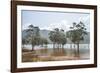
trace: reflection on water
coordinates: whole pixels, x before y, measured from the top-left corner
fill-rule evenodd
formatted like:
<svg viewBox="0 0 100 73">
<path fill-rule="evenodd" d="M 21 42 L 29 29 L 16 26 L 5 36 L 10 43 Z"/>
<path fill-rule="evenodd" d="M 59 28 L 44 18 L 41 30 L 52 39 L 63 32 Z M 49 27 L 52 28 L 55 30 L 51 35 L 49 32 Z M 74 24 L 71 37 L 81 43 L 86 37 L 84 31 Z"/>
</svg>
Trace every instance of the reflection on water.
<svg viewBox="0 0 100 73">
<path fill-rule="evenodd" d="M 46 47 L 49 49 L 53 49 L 53 44 L 49 44 L 47 45 L 39 45 L 34 47 L 34 49 L 44 49 Z M 69 48 L 76 49 L 77 47 L 77 45 L 75 44 L 65 44 L 64 47 L 66 49 L 71 49 Z M 85 49 L 89 50 L 90 44 L 79 44 L 80 49 Z M 32 49 L 32 46 L 30 45 L 23 45 L 25 46 L 21 46 L 23 47 L 30 50 Z M 56 49 L 57 47 L 57 45 L 55 44 Z"/>
<path fill-rule="evenodd" d="M 25 51 L 27 52 L 23 51 L 22 52 L 22 62 L 32 62 L 47 61 L 56 61 L 71 60 L 85 60 L 90 59 L 90 47 L 89 49 L 90 45 L 88 44 L 79 44 L 80 48 L 79 46 L 79 56 L 75 56 L 77 55 L 77 45 L 73 44 L 68 44 L 64 45 L 63 51 L 61 47 L 58 47 L 61 49 L 56 48 L 59 46 L 55 45 L 56 46 L 54 50 L 53 48 L 53 44 L 49 44 L 47 45 L 42 45 L 36 46 L 34 47 L 35 51 Z M 25 49 L 29 50 L 32 50 L 32 46 L 30 45 L 25 45 L 21 47 L 25 48 L 22 50 L 27 50 Z"/>
</svg>

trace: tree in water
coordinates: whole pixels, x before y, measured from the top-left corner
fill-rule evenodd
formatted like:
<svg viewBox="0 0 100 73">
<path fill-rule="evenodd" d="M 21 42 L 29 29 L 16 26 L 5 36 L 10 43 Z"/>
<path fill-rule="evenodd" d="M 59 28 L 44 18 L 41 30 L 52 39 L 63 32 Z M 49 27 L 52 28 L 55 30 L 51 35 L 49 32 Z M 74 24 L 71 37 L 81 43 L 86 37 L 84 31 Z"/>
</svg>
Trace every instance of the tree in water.
<svg viewBox="0 0 100 73">
<path fill-rule="evenodd" d="M 60 29 L 59 34 L 59 40 L 58 41 L 60 46 L 60 50 L 63 56 L 64 54 L 65 56 L 66 52 L 64 48 L 64 46 L 67 42 L 66 36 L 64 30 L 62 29 Z"/>
<path fill-rule="evenodd" d="M 71 37 L 71 41 L 75 44 L 77 44 L 77 51 L 76 56 L 79 57 L 80 57 L 79 47 L 80 41 L 83 41 L 84 40 L 84 36 L 87 35 L 86 27 L 85 27 L 84 23 L 80 21 L 79 23 L 74 22 L 72 27 L 70 27 L 71 31 L 70 29 Z"/>
<path fill-rule="evenodd" d="M 55 54 L 55 46 L 56 42 L 55 38 L 56 40 L 55 31 L 50 31 L 49 35 L 49 39 L 53 42 L 53 48 Z"/>
<path fill-rule="evenodd" d="M 34 51 L 34 47 L 35 45 L 39 45 L 39 41 L 40 37 L 39 33 L 40 29 L 38 27 L 34 27 L 32 24 L 28 26 L 27 32 L 28 34 L 28 38 L 27 38 L 29 43 L 32 45 L 32 51 Z"/>
<path fill-rule="evenodd" d="M 48 50 L 47 44 L 49 43 L 47 39 L 42 37 L 40 39 L 40 43 L 42 46 L 43 48 L 44 46 L 44 53 L 47 54 Z"/>
<path fill-rule="evenodd" d="M 66 45 L 66 37 L 64 33 L 64 30 L 61 29 L 60 31 L 58 28 L 56 28 L 48 34 L 51 35 L 49 37 L 51 41 L 52 41 L 54 46 L 53 47 L 55 56 L 58 52 L 59 56 L 62 50 L 64 53 L 64 47 L 63 47 L 65 43 Z M 56 48 L 55 46 L 56 43 Z M 61 46 L 62 46 L 62 47 L 61 48 Z"/>
</svg>

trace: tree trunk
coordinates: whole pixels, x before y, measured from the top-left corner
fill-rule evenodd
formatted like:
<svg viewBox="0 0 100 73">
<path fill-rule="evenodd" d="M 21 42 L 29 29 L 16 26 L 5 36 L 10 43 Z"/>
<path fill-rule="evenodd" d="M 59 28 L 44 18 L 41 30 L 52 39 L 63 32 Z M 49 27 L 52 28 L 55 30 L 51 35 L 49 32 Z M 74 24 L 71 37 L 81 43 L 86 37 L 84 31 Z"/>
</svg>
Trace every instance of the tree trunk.
<svg viewBox="0 0 100 73">
<path fill-rule="evenodd" d="M 33 39 L 34 39 L 32 34 L 32 43 L 31 42 L 32 46 L 32 51 L 34 51 L 34 44 L 33 43 L 34 43 Z"/>
<path fill-rule="evenodd" d="M 79 45 L 79 43 L 77 43 L 77 57 L 80 57 Z"/>
<path fill-rule="evenodd" d="M 62 52 L 64 56 L 66 53 L 65 48 L 64 50 L 64 45 L 62 45 Z"/>
<path fill-rule="evenodd" d="M 55 43 L 53 43 L 53 52 L 55 55 Z"/>
<path fill-rule="evenodd" d="M 45 51 L 46 55 L 48 51 L 47 47 L 47 44 L 45 44 Z"/>
<path fill-rule="evenodd" d="M 64 48 L 62 44 L 62 50 Z"/>
<path fill-rule="evenodd" d="M 55 43 L 53 43 L 53 50 L 55 47 Z"/>
<path fill-rule="evenodd" d="M 34 45 L 32 45 L 32 51 L 34 51 Z"/>
<path fill-rule="evenodd" d="M 74 52 L 75 56 L 77 56 L 77 52 L 75 46 L 76 44 L 74 42 Z"/>
<path fill-rule="evenodd" d="M 61 45 L 62 44 L 58 44 L 59 50 L 58 48 L 58 53 L 61 52 L 61 47 L 60 49 Z"/>
</svg>

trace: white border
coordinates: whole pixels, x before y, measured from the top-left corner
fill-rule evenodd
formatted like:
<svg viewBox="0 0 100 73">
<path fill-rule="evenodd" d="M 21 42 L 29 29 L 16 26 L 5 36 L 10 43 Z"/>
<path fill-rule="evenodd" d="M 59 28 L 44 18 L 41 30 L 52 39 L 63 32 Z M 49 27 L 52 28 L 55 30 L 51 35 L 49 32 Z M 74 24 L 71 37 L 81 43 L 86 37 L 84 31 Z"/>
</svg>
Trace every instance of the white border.
<svg viewBox="0 0 100 73">
<path fill-rule="evenodd" d="M 73 8 L 75 9 L 71 8 L 63 8 L 51 7 L 47 7 L 33 6 L 24 6 L 18 5 L 17 8 L 17 68 L 22 68 L 35 67 L 39 67 L 54 66 L 69 65 L 78 65 L 82 64 L 80 65 L 85 64 L 93 64 L 94 62 L 94 10 L 90 9 L 77 9 Z M 80 12 L 84 13 L 82 12 L 86 13 L 90 13 L 90 32 L 91 30 L 90 35 L 90 59 L 88 60 L 77 60 L 63 61 L 48 62 L 38 62 L 26 63 L 22 63 L 21 60 L 22 59 L 21 56 L 22 52 L 21 51 L 21 10 L 36 10 L 51 11 L 57 11 L 72 12 Z"/>
</svg>

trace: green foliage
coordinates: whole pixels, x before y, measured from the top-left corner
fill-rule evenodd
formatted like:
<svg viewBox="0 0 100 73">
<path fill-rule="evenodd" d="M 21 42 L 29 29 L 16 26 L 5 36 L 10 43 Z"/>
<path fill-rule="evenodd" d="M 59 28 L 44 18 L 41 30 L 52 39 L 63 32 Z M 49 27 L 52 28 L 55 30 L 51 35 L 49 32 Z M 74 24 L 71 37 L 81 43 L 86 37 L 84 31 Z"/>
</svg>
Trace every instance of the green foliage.
<svg viewBox="0 0 100 73">
<path fill-rule="evenodd" d="M 34 46 L 37 45 L 41 45 L 46 44 L 47 45 L 48 44 L 48 40 L 46 38 L 42 38 L 40 35 L 40 31 L 39 33 L 40 29 L 37 27 L 32 26 L 34 25 L 29 25 L 27 30 L 26 31 L 27 35 L 25 39 L 23 38 L 22 42 L 23 44 L 26 43 L 26 39 L 27 40 L 27 44 L 31 44 L 32 45 L 32 49 L 34 49 Z"/>
<path fill-rule="evenodd" d="M 79 57 L 79 45 L 80 41 L 83 41 L 84 40 L 84 36 L 87 35 L 86 28 L 83 22 L 80 21 L 79 23 L 74 22 L 72 27 L 70 27 L 70 32 L 69 30 L 66 34 L 67 36 L 66 37 L 70 39 L 72 43 L 73 42 L 75 44 L 77 44 L 77 52 L 76 56 Z"/>
<path fill-rule="evenodd" d="M 49 43 L 47 39 L 42 37 L 40 39 L 40 45 L 46 44 L 44 45 L 47 45 Z"/>
<path fill-rule="evenodd" d="M 64 30 L 61 29 L 61 30 L 57 28 L 56 28 L 48 34 L 51 35 L 49 37 L 51 41 L 52 41 L 54 46 L 52 47 L 55 48 L 55 44 L 57 44 L 58 48 L 57 46 L 58 49 L 61 48 L 61 45 L 63 50 L 63 47 L 66 43 L 67 41 L 66 36 Z"/>
<path fill-rule="evenodd" d="M 79 42 L 84 40 L 84 36 L 87 35 L 86 29 L 84 23 L 80 21 L 78 24 L 74 22 L 72 27 L 70 27 L 71 30 L 66 33 L 67 36 L 66 37 L 70 38 L 70 40 L 74 43 L 79 43 Z"/>
<path fill-rule="evenodd" d="M 66 41 L 66 37 L 64 33 L 64 30 L 59 30 L 57 27 L 56 30 L 55 28 L 53 32 L 52 30 L 49 34 L 50 36 L 49 37 L 52 42 L 59 44 L 64 44 L 68 41 Z"/>
<path fill-rule="evenodd" d="M 34 50 L 34 46 L 37 45 L 39 45 L 40 41 L 40 37 L 39 28 L 37 27 L 32 26 L 34 25 L 29 25 L 27 31 L 28 35 L 27 36 L 28 43 L 32 45 L 32 50 Z"/>
</svg>

